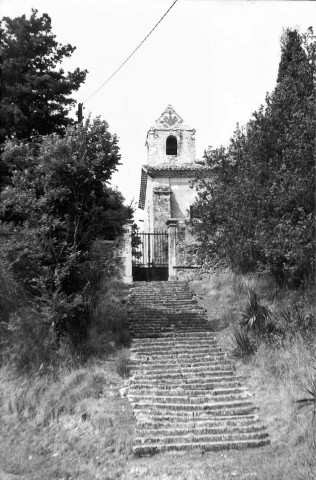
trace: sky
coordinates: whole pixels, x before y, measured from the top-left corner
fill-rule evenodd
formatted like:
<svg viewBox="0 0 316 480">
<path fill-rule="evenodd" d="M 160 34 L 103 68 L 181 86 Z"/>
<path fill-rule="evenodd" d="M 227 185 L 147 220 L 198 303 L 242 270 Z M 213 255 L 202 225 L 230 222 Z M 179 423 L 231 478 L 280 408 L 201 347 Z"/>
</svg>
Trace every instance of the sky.
<svg viewBox="0 0 316 480">
<path fill-rule="evenodd" d="M 48 13 L 52 20 L 52 29 L 60 43 L 69 43 L 77 47 L 71 58 L 64 62 L 63 68 L 67 71 L 78 67 L 89 71 L 85 84 L 73 96 L 78 102 L 84 102 L 84 115 L 99 116 L 108 122 L 110 132 L 118 135 L 122 158 L 119 170 L 113 177 L 112 184 L 120 190 L 128 203 L 138 202 L 141 166 L 147 163 L 145 142 L 147 132 L 168 104 L 172 105 L 184 120 L 196 130 L 196 146 L 197 158 L 201 158 L 207 146 L 217 147 L 228 144 L 237 123 L 245 125 L 254 111 L 264 104 L 266 93 L 272 91 L 275 87 L 280 56 L 280 39 L 284 27 L 299 27 L 303 33 L 310 26 L 316 27 L 316 2 L 311 1 L 179 0 L 148 39 L 110 82 L 91 98 L 87 100 L 129 55 L 144 38 L 172 4 L 174 0 L 0 0 L 0 16 L 16 17 L 25 14 L 29 17 L 32 8 L 36 8 L 40 14 Z M 137 219 L 142 212 L 136 212 Z"/>
</svg>

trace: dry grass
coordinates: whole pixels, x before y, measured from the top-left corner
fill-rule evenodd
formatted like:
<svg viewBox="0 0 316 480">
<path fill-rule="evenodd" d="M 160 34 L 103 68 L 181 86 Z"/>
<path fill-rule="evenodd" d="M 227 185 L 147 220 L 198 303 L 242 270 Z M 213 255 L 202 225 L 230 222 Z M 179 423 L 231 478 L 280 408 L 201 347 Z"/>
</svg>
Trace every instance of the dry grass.
<svg viewBox="0 0 316 480">
<path fill-rule="evenodd" d="M 122 347 L 115 355 L 115 360 L 116 370 L 119 375 L 123 378 L 125 378 L 129 377 L 130 373 L 130 363 L 129 361 L 130 357 L 130 353 L 129 349 L 123 348 Z"/>
<path fill-rule="evenodd" d="M 42 317 L 30 310 L 20 310 L 16 313 L 9 312 L 9 342 L 3 342 L 2 367 L 0 371 L 0 480 L 24 479 L 29 480 L 111 479 L 121 478 L 131 451 L 131 441 L 134 424 L 134 418 L 128 401 L 120 397 L 120 390 L 123 386 L 123 380 L 116 371 L 118 363 L 123 377 L 128 369 L 127 354 L 122 345 L 129 342 L 125 304 L 129 288 L 121 283 L 104 279 L 94 305 L 93 318 L 87 342 L 75 351 L 63 336 L 58 343 L 46 332 Z"/>
<path fill-rule="evenodd" d="M 27 480 L 62 479 L 78 479 L 87 480 L 101 478 L 113 479 L 120 478 L 131 453 L 131 440 L 134 422 L 130 406 L 125 399 L 120 398 L 119 390 L 123 385 L 123 381 L 115 371 L 114 361 L 105 361 L 68 372 L 60 372 L 59 378 L 54 381 L 47 377 L 27 379 L 22 380 L 13 376 L 7 368 L 1 369 L 0 390 L 1 415 L 0 434 L 2 440 L 0 446 L 0 478 L 18 478 Z"/>
<path fill-rule="evenodd" d="M 0 375 L 0 409 L 1 413 L 0 432 L 0 480 L 95 480 L 99 479 L 150 480 L 156 479 L 183 480 L 266 480 L 316 480 L 315 449 L 315 424 L 312 425 L 312 411 L 298 408 L 297 400 L 307 395 L 305 390 L 315 372 L 316 347 L 314 338 L 308 342 L 306 333 L 288 336 L 278 347 L 262 343 L 248 362 L 240 361 L 236 363 L 237 373 L 252 392 L 262 420 L 267 425 L 272 446 L 257 450 L 206 453 L 162 454 L 150 458 L 136 459 L 131 454 L 131 442 L 135 423 L 130 404 L 118 394 L 124 384 L 121 375 L 128 375 L 128 350 L 117 350 L 122 333 L 126 327 L 126 318 L 122 310 L 126 300 L 127 289 L 112 283 L 104 285 L 98 300 L 91 338 L 91 352 L 95 352 L 94 360 L 80 367 L 61 368 L 52 376 L 38 374 L 31 377 L 17 377 L 8 366 L 2 368 Z M 313 307 L 307 292 L 280 292 L 268 278 L 240 277 L 226 272 L 217 275 L 207 283 L 194 282 L 193 286 L 203 306 L 207 308 L 222 347 L 228 352 L 232 328 L 238 321 L 246 301 L 249 288 L 254 288 L 265 305 L 281 309 L 301 304 L 307 315 Z M 106 360 L 101 358 L 105 351 L 113 355 Z"/>
<path fill-rule="evenodd" d="M 299 409 L 296 401 L 307 396 L 306 390 L 315 376 L 316 354 L 314 299 L 312 292 L 300 291 L 279 290 L 268 276 L 237 276 L 228 272 L 214 276 L 208 283 L 193 282 L 193 288 L 200 298 L 203 292 L 207 293 L 199 300 L 208 311 L 211 321 L 214 314 L 223 310 L 223 316 L 218 318 L 214 324 L 217 331 L 217 337 L 223 349 L 231 353 L 231 335 L 245 308 L 249 288 L 256 291 L 263 304 L 273 311 L 274 318 L 280 328 L 289 332 L 281 342 L 273 343 L 262 342 L 255 353 L 245 361 L 241 360 L 236 363 L 237 372 L 255 396 L 255 402 L 259 408 L 261 418 L 267 426 L 275 452 L 273 460 L 263 461 L 257 479 L 311 480 L 316 478 L 316 460 L 315 456 L 316 438 L 316 424 L 312 421 L 313 409 Z M 259 453 L 258 462 L 261 462 Z"/>
</svg>

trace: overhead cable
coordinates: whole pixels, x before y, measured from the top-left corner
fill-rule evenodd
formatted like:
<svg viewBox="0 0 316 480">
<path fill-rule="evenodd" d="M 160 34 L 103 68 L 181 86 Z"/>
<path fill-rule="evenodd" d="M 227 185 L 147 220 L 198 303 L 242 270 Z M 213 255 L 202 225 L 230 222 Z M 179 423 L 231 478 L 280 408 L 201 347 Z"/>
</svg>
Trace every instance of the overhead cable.
<svg viewBox="0 0 316 480">
<path fill-rule="evenodd" d="M 84 104 L 100 91 L 121 69 L 136 52 L 152 33 L 162 21 L 177 2 L 179 0 L 175 0 L 165 13 L 155 25 L 147 35 L 142 41 L 133 51 L 119 67 L 115 70 L 113 74 L 104 81 L 99 88 L 86 99 L 83 103 Z"/>
</svg>

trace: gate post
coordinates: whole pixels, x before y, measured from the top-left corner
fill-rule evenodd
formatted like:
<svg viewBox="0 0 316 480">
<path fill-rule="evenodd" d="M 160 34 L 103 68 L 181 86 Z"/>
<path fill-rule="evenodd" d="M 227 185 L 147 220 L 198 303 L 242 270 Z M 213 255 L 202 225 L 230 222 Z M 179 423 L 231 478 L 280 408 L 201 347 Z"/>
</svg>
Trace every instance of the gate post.
<svg viewBox="0 0 316 480">
<path fill-rule="evenodd" d="M 168 281 L 177 280 L 177 278 L 176 271 L 174 267 L 176 266 L 176 232 L 178 223 L 176 219 L 171 219 L 166 222 L 168 227 L 168 243 L 169 257 L 168 264 L 169 270 Z"/>
<path fill-rule="evenodd" d="M 127 220 L 123 227 L 124 235 L 124 245 L 125 267 L 125 274 L 123 277 L 123 282 L 126 283 L 132 283 L 133 281 L 132 270 L 132 230 L 133 220 Z"/>
</svg>

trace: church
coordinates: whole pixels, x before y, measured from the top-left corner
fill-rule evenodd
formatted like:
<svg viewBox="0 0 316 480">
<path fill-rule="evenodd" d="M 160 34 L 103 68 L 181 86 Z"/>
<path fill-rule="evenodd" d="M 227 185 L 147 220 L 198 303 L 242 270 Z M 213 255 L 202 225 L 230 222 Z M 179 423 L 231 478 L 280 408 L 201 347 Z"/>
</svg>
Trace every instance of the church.
<svg viewBox="0 0 316 480">
<path fill-rule="evenodd" d="M 134 247 L 133 274 L 135 278 L 168 279 L 183 278 L 183 272 L 197 267 L 199 262 L 197 253 L 198 245 L 191 233 L 192 218 L 194 214 L 193 207 L 196 196 L 196 191 L 193 182 L 197 175 L 201 178 L 208 178 L 211 170 L 196 161 L 195 142 L 195 129 L 188 125 L 175 110 L 172 105 L 168 105 L 158 119 L 148 131 L 146 140 L 147 154 L 147 164 L 142 166 L 139 206 L 144 212 L 142 233 L 139 233 L 139 245 Z M 171 248 L 171 237 L 174 238 L 174 249 Z M 173 230 L 167 227 L 173 226 Z"/>
<path fill-rule="evenodd" d="M 166 222 L 170 219 L 176 219 L 179 225 L 183 225 L 186 221 L 190 221 L 193 213 L 192 207 L 197 193 L 191 183 L 198 173 L 203 176 L 209 174 L 209 170 L 196 162 L 195 143 L 195 129 L 188 125 L 180 116 L 171 105 L 168 105 L 158 119 L 148 131 L 146 140 L 147 154 L 147 164 L 142 167 L 141 176 L 141 183 L 139 201 L 139 208 L 144 210 L 144 232 L 151 232 L 166 230 Z"/>
</svg>

